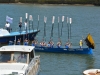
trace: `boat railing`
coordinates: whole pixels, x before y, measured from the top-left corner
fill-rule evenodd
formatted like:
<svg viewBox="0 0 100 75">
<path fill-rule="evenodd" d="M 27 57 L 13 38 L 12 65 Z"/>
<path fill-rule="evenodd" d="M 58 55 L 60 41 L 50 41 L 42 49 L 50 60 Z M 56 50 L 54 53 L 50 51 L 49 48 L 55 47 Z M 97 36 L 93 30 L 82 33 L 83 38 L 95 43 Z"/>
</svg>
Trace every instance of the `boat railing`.
<svg viewBox="0 0 100 75">
<path fill-rule="evenodd" d="M 40 56 L 34 56 L 36 57 L 32 59 L 30 63 L 25 72 L 25 75 L 36 75 L 37 71 L 39 67 L 40 61 Z"/>
</svg>

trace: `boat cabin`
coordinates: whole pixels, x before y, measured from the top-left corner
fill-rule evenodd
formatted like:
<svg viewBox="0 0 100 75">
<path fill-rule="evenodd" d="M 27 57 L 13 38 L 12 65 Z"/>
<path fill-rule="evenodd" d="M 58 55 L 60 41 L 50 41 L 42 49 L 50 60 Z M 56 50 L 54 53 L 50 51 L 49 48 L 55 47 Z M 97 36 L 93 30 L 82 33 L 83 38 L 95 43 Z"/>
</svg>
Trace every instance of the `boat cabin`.
<svg viewBox="0 0 100 75">
<path fill-rule="evenodd" d="M 35 54 L 33 49 L 35 48 L 33 47 L 28 47 L 27 45 L 26 49 L 24 46 L 21 46 L 21 47 L 17 45 L 18 46 L 9 46 L 11 47 L 7 46 L 4 46 L 0 48 L 0 63 L 11 63 L 15 62 L 20 63 L 25 63 L 29 64 L 29 63 L 32 59 L 32 57 L 33 59 Z"/>
<path fill-rule="evenodd" d="M 35 56 L 34 46 L 30 46 L 18 45 L 10 45 L 6 46 L 2 46 L 0 49 L 0 75 L 37 75 L 38 74 L 40 63 L 39 65 L 40 61 L 40 56 Z"/>
</svg>

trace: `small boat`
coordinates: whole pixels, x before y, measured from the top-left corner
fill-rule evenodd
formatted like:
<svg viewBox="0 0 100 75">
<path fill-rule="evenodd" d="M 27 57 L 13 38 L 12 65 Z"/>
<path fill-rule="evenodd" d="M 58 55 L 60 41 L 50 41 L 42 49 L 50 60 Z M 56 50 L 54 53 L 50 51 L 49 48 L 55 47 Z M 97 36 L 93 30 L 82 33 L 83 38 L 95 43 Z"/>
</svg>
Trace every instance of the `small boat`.
<svg viewBox="0 0 100 75">
<path fill-rule="evenodd" d="M 83 75 L 100 75 L 100 69 L 89 69 L 84 71 L 83 70 Z"/>
<path fill-rule="evenodd" d="M 21 31 L 9 32 L 5 29 L 0 29 L 0 43 L 8 43 L 10 41 L 14 41 L 15 40 L 16 42 L 16 38 L 17 39 L 21 38 L 19 39 L 25 39 L 26 38 L 30 40 L 34 40 L 35 37 L 40 30 L 29 30 L 26 32 L 27 31 L 23 31 L 19 32 Z M 22 41 L 24 40 L 20 40 Z"/>
<path fill-rule="evenodd" d="M 79 47 L 73 48 L 74 47 L 70 48 L 63 48 L 65 47 L 59 48 L 55 47 L 51 48 L 53 47 L 49 47 L 43 46 L 44 47 L 39 46 L 35 46 L 35 51 L 40 52 L 48 52 L 61 53 L 65 53 L 78 54 L 93 54 L 92 48 L 93 50 L 95 47 L 94 41 L 91 35 L 89 33 L 85 40 L 88 47 L 86 48 L 77 48 Z"/>
<path fill-rule="evenodd" d="M 18 45 L 11 45 L 7 46 L 2 46 L 0 49 L 0 75 L 38 75 L 39 74 L 40 64 L 40 56 L 38 55 L 37 57 L 35 54 L 34 47 L 30 46 Z"/>
<path fill-rule="evenodd" d="M 70 48 L 62 47 L 61 48 L 55 47 L 49 47 L 45 46 L 35 45 L 35 51 L 40 52 L 48 52 L 61 53 L 65 53 L 78 54 L 93 54 L 92 48 L 93 50 L 95 47 L 94 41 L 91 35 L 89 34 L 91 33 L 89 33 L 85 40 L 87 47 L 86 48 L 74 47 L 68 47 Z M 70 22 L 69 21 L 70 25 L 69 25 L 67 21 L 67 25 L 68 27 L 67 26 L 68 30 L 68 40 L 71 39 L 71 28 L 72 18 L 69 18 Z M 59 16 L 58 19 L 58 38 L 60 38 L 60 36 L 62 36 L 62 30 L 63 26 L 64 16 L 62 16 L 62 22 L 61 35 L 59 34 L 60 33 L 59 30 Z M 52 26 L 51 33 L 51 37 L 49 38 L 53 37 L 53 30 L 54 24 L 55 16 L 53 16 L 52 21 Z M 45 25 L 44 23 L 44 33 L 43 40 L 46 35 L 46 31 L 45 29 L 46 27 L 46 22 L 44 18 Z M 67 41 L 69 42 L 71 41 Z M 71 44 L 72 43 L 70 43 L 70 44 Z"/>
</svg>

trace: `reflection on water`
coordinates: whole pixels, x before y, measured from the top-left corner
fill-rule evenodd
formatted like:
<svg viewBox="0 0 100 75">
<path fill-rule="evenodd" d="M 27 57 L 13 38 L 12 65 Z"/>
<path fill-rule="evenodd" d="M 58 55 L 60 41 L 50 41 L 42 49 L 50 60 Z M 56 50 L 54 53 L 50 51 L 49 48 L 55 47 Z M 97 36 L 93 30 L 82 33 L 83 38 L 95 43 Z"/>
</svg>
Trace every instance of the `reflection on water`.
<svg viewBox="0 0 100 75">
<path fill-rule="evenodd" d="M 36 52 L 37 56 L 39 53 L 41 56 L 41 71 L 42 71 L 40 75 L 49 74 L 47 75 L 53 74 L 51 75 L 59 74 L 59 75 L 63 73 L 63 75 L 68 75 L 66 74 L 70 75 L 74 74 L 73 73 L 77 75 L 83 74 L 82 73 L 82 71 L 90 68 L 93 68 L 94 66 L 95 59 L 94 59 L 93 55 L 82 55 L 78 54 L 80 55 L 74 54 L 64 54 L 56 53 L 58 54 L 52 53 L 44 53 Z M 54 72 L 56 73 L 53 73 Z"/>
</svg>

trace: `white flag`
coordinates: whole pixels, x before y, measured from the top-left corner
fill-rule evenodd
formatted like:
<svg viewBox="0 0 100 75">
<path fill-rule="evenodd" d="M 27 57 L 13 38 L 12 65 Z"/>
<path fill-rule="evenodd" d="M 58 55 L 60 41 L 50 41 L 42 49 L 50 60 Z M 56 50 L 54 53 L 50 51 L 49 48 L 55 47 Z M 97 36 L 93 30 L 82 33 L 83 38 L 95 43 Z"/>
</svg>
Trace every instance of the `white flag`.
<svg viewBox="0 0 100 75">
<path fill-rule="evenodd" d="M 13 18 L 12 18 L 8 16 L 6 16 L 6 21 L 10 23 L 13 23 Z"/>
</svg>

